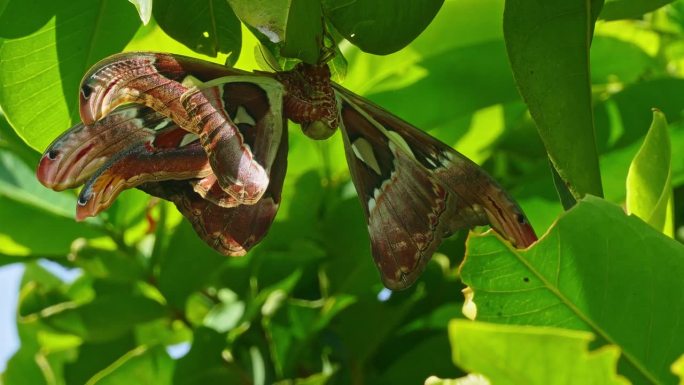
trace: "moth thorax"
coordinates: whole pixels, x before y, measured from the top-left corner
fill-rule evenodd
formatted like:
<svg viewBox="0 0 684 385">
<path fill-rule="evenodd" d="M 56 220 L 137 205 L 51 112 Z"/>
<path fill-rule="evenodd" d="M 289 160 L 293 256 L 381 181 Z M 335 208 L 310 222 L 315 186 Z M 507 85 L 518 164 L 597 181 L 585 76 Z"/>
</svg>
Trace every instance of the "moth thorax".
<svg viewBox="0 0 684 385">
<path fill-rule="evenodd" d="M 279 73 L 276 78 L 285 86 L 283 105 L 285 116 L 294 122 L 300 124 L 304 133 L 311 138 L 319 140 L 328 138 L 333 134 L 339 125 L 339 119 L 336 98 L 330 79 L 330 73 L 327 65 L 313 65 L 301 63 L 290 71 Z"/>
</svg>

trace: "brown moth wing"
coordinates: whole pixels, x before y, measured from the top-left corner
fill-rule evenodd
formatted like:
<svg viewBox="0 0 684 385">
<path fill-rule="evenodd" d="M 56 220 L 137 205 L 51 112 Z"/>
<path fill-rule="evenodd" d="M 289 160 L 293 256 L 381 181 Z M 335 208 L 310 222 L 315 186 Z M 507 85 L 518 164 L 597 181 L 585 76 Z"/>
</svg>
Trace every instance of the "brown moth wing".
<svg viewBox="0 0 684 385">
<path fill-rule="evenodd" d="M 181 103 L 192 121 L 200 130 L 199 138 L 207 152 L 218 183 L 238 204 L 254 204 L 260 199 L 268 182 L 268 175 L 279 145 L 284 128 L 282 121 L 282 105 L 283 87 L 279 82 L 269 78 L 240 76 L 215 79 L 189 91 L 181 96 Z M 200 186 L 199 191 L 209 191 L 208 181 L 204 181 Z"/>
<path fill-rule="evenodd" d="M 444 237 L 458 230 L 488 224 L 518 247 L 526 247 L 536 240 L 534 232 L 516 203 L 478 166 L 448 146 L 368 101 L 336 85 L 341 104 L 342 129 L 347 158 L 351 174 L 367 217 L 373 255 L 385 285 L 391 289 L 402 289 L 411 285 L 418 277 Z"/>
<path fill-rule="evenodd" d="M 96 63 L 84 76 L 81 82 L 80 101 L 79 100 L 81 118 L 84 124 L 89 125 L 102 118 L 121 104 L 134 103 L 146 105 L 171 118 L 184 128 L 188 118 L 177 99 L 198 80 L 202 82 L 226 76 L 236 76 L 248 74 L 246 72 L 216 64 L 184 56 L 150 52 L 128 52 L 110 56 Z"/>
<path fill-rule="evenodd" d="M 37 177 L 40 182 L 47 187 L 59 191 L 81 185 L 101 167 L 111 156 L 132 146 L 153 141 L 157 130 L 170 126 L 174 122 L 149 108 L 134 105 L 120 108 L 114 111 L 105 118 L 91 125 L 78 124 L 63 133 L 45 150 L 37 169 Z"/>
<path fill-rule="evenodd" d="M 76 220 L 82 220 L 89 216 L 94 216 L 110 206 L 121 192 L 126 189 L 135 187 L 146 182 L 169 180 L 184 180 L 207 176 L 212 172 L 205 154 L 199 143 L 194 142 L 188 145 L 177 148 L 152 149 L 144 144 L 131 147 L 117 154 L 108 160 L 85 184 L 79 195 L 76 216 Z"/>
<path fill-rule="evenodd" d="M 188 88 L 219 76 L 242 77 L 245 72 L 181 56 L 156 53 L 137 52 L 114 55 L 96 64 L 83 78 L 80 95 L 80 112 L 84 123 L 88 124 L 101 118 L 121 103 L 137 103 L 145 105 L 171 118 L 184 129 L 198 135 L 221 187 L 241 204 L 253 204 L 261 198 L 268 184 L 268 173 L 261 164 L 253 160 L 253 154 L 245 144 L 236 126 L 227 115 L 223 114 L 220 106 L 213 106 L 200 91 L 187 92 Z M 180 99 L 186 93 L 188 105 L 182 106 Z M 192 120 L 185 107 L 189 107 L 194 112 Z M 271 103 L 282 102 L 277 98 L 266 100 Z M 269 79 L 263 75 L 257 79 Z"/>
<path fill-rule="evenodd" d="M 281 200 L 281 193 L 287 166 L 287 132 L 283 131 L 278 150 L 271 168 L 271 181 L 262 199 L 252 205 L 241 205 L 234 207 L 224 207 L 214 204 L 211 200 L 203 199 L 186 181 L 168 181 L 147 183 L 137 187 L 150 194 L 173 202 L 181 213 L 190 221 L 196 233 L 212 248 L 224 255 L 237 256 L 243 255 L 265 236 L 275 217 Z"/>
</svg>

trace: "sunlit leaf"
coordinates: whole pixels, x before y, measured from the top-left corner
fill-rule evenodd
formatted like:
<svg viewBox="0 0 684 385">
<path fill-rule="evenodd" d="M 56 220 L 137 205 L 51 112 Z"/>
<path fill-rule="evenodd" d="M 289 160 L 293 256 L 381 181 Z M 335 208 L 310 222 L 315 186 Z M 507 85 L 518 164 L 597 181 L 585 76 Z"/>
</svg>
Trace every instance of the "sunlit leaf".
<svg viewBox="0 0 684 385">
<path fill-rule="evenodd" d="M 132 37 L 140 23 L 134 8 L 124 1 L 82 0 L 59 2 L 48 0 L 31 1 L 11 0 L 0 19 L 0 54 L 0 103 L 10 123 L 21 137 L 32 147 L 41 151 L 60 133 L 79 119 L 77 105 L 80 80 L 87 69 L 100 59 L 120 51 Z"/>
<path fill-rule="evenodd" d="M 656 294 L 684 291 L 684 284 L 681 277 L 684 272 L 684 246 L 658 232 L 634 216 L 626 216 L 621 208 L 594 197 L 589 197 L 558 220 L 555 226 L 533 247 L 526 251 L 513 250 L 494 235 L 471 238 L 468 244 L 468 254 L 461 270 L 463 281 L 473 289 L 478 321 L 560 327 L 591 331 L 603 343 L 615 345 L 623 351 L 623 357 L 620 361 L 619 371 L 637 383 L 661 381 L 665 383 L 671 374 L 665 369 L 679 355 L 684 344 L 684 335 L 672 334 L 677 322 L 671 315 L 684 312 L 684 299 Z M 659 345 L 659 356 L 650 355 L 650 346 Z M 649 330 L 649 333 L 636 333 L 637 330 Z"/>
<path fill-rule="evenodd" d="M 491 324 L 461 320 L 453 320 L 449 326 L 449 335 L 453 350 L 454 362 L 468 371 L 482 374 L 494 384 L 509 385 L 523 384 L 542 385 L 566 384 L 569 378 L 581 379 L 582 384 L 593 385 L 630 385 L 629 381 L 615 373 L 620 351 L 613 346 L 601 348 L 595 351 L 589 351 L 588 347 L 593 338 L 591 333 L 571 331 L 563 329 Z M 501 366 L 502 361 L 507 365 Z"/>
<path fill-rule="evenodd" d="M 672 365 L 671 368 L 673 373 L 677 375 L 679 378 L 679 385 L 684 385 L 684 354 L 678 358 Z"/>
<path fill-rule="evenodd" d="M 652 123 L 641 147 L 631 164 L 627 178 L 627 190 L 626 209 L 629 214 L 633 214 L 641 218 L 656 229 L 670 236 L 673 235 L 672 211 L 671 162 L 671 149 L 667 122 L 663 113 L 654 109 Z"/>
</svg>

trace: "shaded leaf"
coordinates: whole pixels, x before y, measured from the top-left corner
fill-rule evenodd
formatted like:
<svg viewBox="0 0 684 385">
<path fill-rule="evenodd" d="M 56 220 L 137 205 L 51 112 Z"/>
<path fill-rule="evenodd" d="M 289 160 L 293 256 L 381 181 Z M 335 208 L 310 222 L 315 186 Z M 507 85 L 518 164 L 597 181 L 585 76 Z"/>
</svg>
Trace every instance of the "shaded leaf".
<svg viewBox="0 0 684 385">
<path fill-rule="evenodd" d="M 241 24 L 225 0 L 194 0 L 190 1 L 174 0 L 155 0 L 153 13 L 158 24 L 167 34 L 196 52 L 213 57 L 221 53 L 229 55 L 228 64 L 233 65 L 239 57 L 242 40 Z"/>
<path fill-rule="evenodd" d="M 589 2 L 569 2 L 562 0 L 552 1 L 507 1 L 504 16 L 504 32 L 508 54 L 516 81 L 521 94 L 526 102 L 554 166 L 575 198 L 579 199 L 586 194 L 602 196 L 602 190 L 595 139 L 590 88 L 589 61 L 589 44 L 593 26 L 591 19 L 592 10 Z"/>
<path fill-rule="evenodd" d="M 474 290 L 474 301 L 477 306 L 477 319 L 490 322 L 561 327 L 594 332 L 600 343 L 615 345 L 624 352 L 618 369 L 635 383 L 658 382 L 671 382 L 671 375 L 666 369 L 680 353 L 684 337 L 670 332 L 678 327 L 676 318 L 670 315 L 684 313 L 684 298 L 675 298 L 661 294 L 684 292 L 684 282 L 680 279 L 684 272 L 684 246 L 656 231 L 636 217 L 626 216 L 620 208 L 595 197 L 588 197 L 559 220 L 553 228 L 533 247 L 524 251 L 510 249 L 497 236 L 472 237 L 468 243 L 468 254 L 461 270 L 462 280 Z M 650 354 L 650 347 L 658 345 L 659 355 Z"/>
<path fill-rule="evenodd" d="M 141 346 L 127 353 L 115 362 L 91 378 L 85 385 L 99 385 L 142 384 L 171 385 L 174 366 L 174 362 L 168 355 L 163 347 L 150 347 Z"/>
<path fill-rule="evenodd" d="M 633 214 L 641 218 L 657 230 L 673 237 L 672 209 L 671 164 L 671 150 L 667 122 L 663 113 L 654 109 L 652 123 L 641 147 L 631 164 L 627 178 L 627 190 L 626 209 L 629 214 Z"/>
<path fill-rule="evenodd" d="M 166 253 L 161 258 L 159 266 L 158 280 L 159 288 L 169 303 L 180 309 L 185 308 L 185 301 L 192 292 L 207 286 L 216 270 L 227 258 L 217 253 L 198 238 L 188 222 L 184 220 L 176 229 L 169 241 L 169 245 Z"/>
<path fill-rule="evenodd" d="M 98 342 L 111 340 L 119 337 L 130 331 L 135 325 L 162 317 L 167 314 L 165 308 L 157 302 L 142 296 L 123 293 L 113 293 L 99 296 L 91 302 L 78 306 L 68 302 L 52 306 L 49 310 L 42 312 L 42 319 L 56 329 L 77 335 L 88 341 Z"/>
<path fill-rule="evenodd" d="M 348 40 L 366 52 L 383 55 L 395 52 L 409 44 L 425 29 L 435 16 L 445 0 L 406 0 L 376 1 L 370 0 L 348 1 L 343 2 L 331 0 L 323 0 L 322 4 L 324 13 L 338 31 Z"/>
<path fill-rule="evenodd" d="M 76 266 L 81 268 L 91 276 L 98 279 L 105 279 L 123 282 L 132 282 L 142 278 L 144 273 L 143 268 L 139 262 L 132 256 L 120 250 L 112 250 L 95 247 L 85 242 L 78 241 L 74 243 L 71 251 L 70 260 Z"/>
<path fill-rule="evenodd" d="M 80 79 L 88 68 L 100 59 L 121 51 L 140 25 L 134 8 L 124 1 L 88 0 L 78 0 L 66 2 L 57 2 L 50 0 L 27 1 L 11 0 L 0 19 L 0 53 L 0 103 L 8 120 L 20 137 L 32 147 L 41 151 L 60 133 L 78 120 L 78 96 Z"/>
<path fill-rule="evenodd" d="M 101 343 L 85 343 L 80 346 L 78 350 L 78 358 L 73 361 L 66 364 L 64 368 L 64 378 L 67 384 L 84 384 L 93 376 L 107 367 L 135 347 L 136 342 L 132 334 L 125 334 L 119 338 Z"/>
<path fill-rule="evenodd" d="M 234 365 L 228 364 L 223 358 L 222 353 L 226 346 L 225 335 L 204 327 L 198 327 L 194 332 L 192 346 L 187 355 L 177 361 L 175 370 L 173 376 L 173 384 L 175 385 L 226 384 L 224 385 L 243 384 L 240 380 L 241 374 Z"/>
<path fill-rule="evenodd" d="M 489 324 L 464 320 L 453 320 L 449 326 L 449 335 L 453 350 L 453 362 L 469 371 L 482 374 L 494 384 L 509 385 L 525 384 L 534 385 L 543 385 L 566 384 L 569 378 L 577 379 L 583 384 L 609 385 L 630 385 L 629 381 L 616 374 L 616 365 L 620 352 L 615 346 L 607 346 L 595 351 L 588 351 L 588 347 L 593 338 L 590 333 L 551 328 L 538 328 L 523 326 Z"/>
<path fill-rule="evenodd" d="M 298 58 L 305 62 L 312 64 L 318 63 L 323 39 L 323 16 L 321 13 L 320 0 L 297 0 L 292 2 L 289 12 L 284 44 L 280 52 L 284 56 Z"/>
</svg>

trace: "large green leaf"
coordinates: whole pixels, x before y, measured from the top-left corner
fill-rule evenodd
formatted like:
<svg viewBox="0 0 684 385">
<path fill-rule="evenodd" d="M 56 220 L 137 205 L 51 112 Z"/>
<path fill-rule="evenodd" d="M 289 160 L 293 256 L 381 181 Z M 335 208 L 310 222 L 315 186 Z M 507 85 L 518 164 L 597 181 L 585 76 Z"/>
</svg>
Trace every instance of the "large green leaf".
<svg viewBox="0 0 684 385">
<path fill-rule="evenodd" d="M 613 346 L 604 347 L 596 351 L 588 351 L 588 346 L 594 337 L 589 333 L 562 329 L 490 324 L 463 320 L 453 320 L 449 326 L 449 333 L 453 351 L 453 359 L 456 364 L 471 372 L 483 374 L 494 384 L 501 385 L 558 385 L 567 384 L 569 378 L 586 385 L 629 385 L 629 381 L 615 373 L 620 351 Z"/>
<path fill-rule="evenodd" d="M 672 211 L 671 162 L 671 149 L 667 122 L 663 113 L 654 109 L 653 116 L 653 121 L 641 147 L 631 164 L 627 178 L 627 191 L 626 208 L 628 213 L 633 214 L 641 218 L 656 229 L 670 236 L 673 235 Z"/>
<path fill-rule="evenodd" d="M 369 0 L 347 1 L 322 0 L 323 9 L 325 14 L 339 32 L 348 40 L 366 52 L 383 55 L 395 52 L 409 44 L 413 40 L 423 31 L 436 15 L 445 0 L 397 0 L 377 1 Z"/>
<path fill-rule="evenodd" d="M 684 334 L 671 332 L 677 329 L 679 320 L 672 314 L 684 314 L 684 297 L 666 294 L 684 292 L 684 246 L 658 232 L 634 216 L 626 216 L 619 207 L 594 197 L 588 197 L 559 220 L 555 226 L 531 249 L 523 251 L 512 249 L 495 236 L 475 237 L 468 242 L 468 254 L 461 270 L 463 281 L 473 289 L 478 320 L 501 323 L 553 326 L 592 331 L 600 342 L 618 346 L 623 352 L 619 370 L 636 384 L 651 383 L 673 383 L 673 378 L 667 369 L 680 353 L 684 342 Z M 653 346 L 658 346 L 658 354 L 652 354 Z"/>
<path fill-rule="evenodd" d="M 160 27 L 168 34 L 196 52 L 210 56 L 215 56 L 219 53 L 229 54 L 229 63 L 234 65 L 240 53 L 241 41 L 241 24 L 226 1 L 227 0 L 195 0 L 191 1 L 173 0 L 155 0 L 153 14 Z"/>
<path fill-rule="evenodd" d="M 0 223 L 7 225 L 0 226 L 0 253 L 27 256 L 64 256 L 69 252 L 72 241 L 78 237 L 93 237 L 102 234 L 95 230 L 101 228 L 99 218 L 80 223 L 74 221 L 73 217 L 76 205 L 76 196 L 68 192 L 59 193 L 46 189 L 35 179 L 34 172 L 21 159 L 4 149 L 0 149 Z"/>
<path fill-rule="evenodd" d="M 125 1 L 87 0 L 41 0 L 33 1 L 11 0 L 0 19 L 0 53 L 0 104 L 11 124 L 17 132 L 31 147 L 42 150 L 58 135 L 78 119 L 77 101 L 80 79 L 88 68 L 97 61 L 109 55 L 120 51 L 133 36 L 139 25 L 135 9 Z"/>
<path fill-rule="evenodd" d="M 529 107 L 530 112 L 535 121 L 552 163 L 574 197 L 578 199 L 587 194 L 602 196 L 602 190 L 595 139 L 590 88 L 589 61 L 589 45 L 593 28 L 592 14 L 596 10 L 589 1 L 578 2 L 538 0 L 532 1 L 511 0 L 506 2 L 504 17 L 504 32 L 508 54 L 519 90 Z"/>
<path fill-rule="evenodd" d="M 639 18 L 644 14 L 655 10 L 674 1 L 675 0 L 606 0 L 603 9 L 600 14 L 600 18 L 607 20 L 614 20 L 632 18 Z"/>
</svg>

